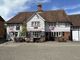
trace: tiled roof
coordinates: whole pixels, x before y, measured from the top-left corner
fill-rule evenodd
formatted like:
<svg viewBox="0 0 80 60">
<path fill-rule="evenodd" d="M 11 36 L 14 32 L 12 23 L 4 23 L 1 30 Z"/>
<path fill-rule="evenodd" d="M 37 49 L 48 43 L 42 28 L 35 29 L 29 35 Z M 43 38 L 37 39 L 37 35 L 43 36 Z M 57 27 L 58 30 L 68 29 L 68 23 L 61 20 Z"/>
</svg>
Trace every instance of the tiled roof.
<svg viewBox="0 0 80 60">
<path fill-rule="evenodd" d="M 73 26 L 80 26 L 80 14 L 75 14 L 77 15 L 69 15 L 70 21 L 71 21 Z"/>
<path fill-rule="evenodd" d="M 66 14 L 64 10 L 56 10 L 54 11 L 46 11 L 42 13 L 39 13 L 46 21 L 51 22 L 67 22 L 69 20 L 67 15 Z"/>
<path fill-rule="evenodd" d="M 9 23 L 22 23 L 26 20 L 32 16 L 33 12 L 21 12 L 6 22 Z"/>
<path fill-rule="evenodd" d="M 67 22 L 68 21 L 68 17 L 64 11 L 65 10 L 56 10 L 54 11 L 46 11 L 39 13 L 47 22 Z M 24 21 L 29 19 L 35 12 L 21 12 L 15 16 L 8 21 L 6 22 L 9 23 L 20 23 L 24 22 Z"/>
</svg>

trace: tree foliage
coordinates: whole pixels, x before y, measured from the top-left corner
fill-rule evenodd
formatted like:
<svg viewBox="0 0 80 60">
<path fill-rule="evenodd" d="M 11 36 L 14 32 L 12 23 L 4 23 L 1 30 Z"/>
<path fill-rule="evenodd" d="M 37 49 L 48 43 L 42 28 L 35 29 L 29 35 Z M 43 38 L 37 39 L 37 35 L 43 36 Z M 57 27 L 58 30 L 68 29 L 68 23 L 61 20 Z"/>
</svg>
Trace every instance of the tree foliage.
<svg viewBox="0 0 80 60">
<path fill-rule="evenodd" d="M 23 23 L 22 26 L 22 30 L 20 35 L 22 36 L 26 36 L 27 28 L 25 23 Z"/>
</svg>

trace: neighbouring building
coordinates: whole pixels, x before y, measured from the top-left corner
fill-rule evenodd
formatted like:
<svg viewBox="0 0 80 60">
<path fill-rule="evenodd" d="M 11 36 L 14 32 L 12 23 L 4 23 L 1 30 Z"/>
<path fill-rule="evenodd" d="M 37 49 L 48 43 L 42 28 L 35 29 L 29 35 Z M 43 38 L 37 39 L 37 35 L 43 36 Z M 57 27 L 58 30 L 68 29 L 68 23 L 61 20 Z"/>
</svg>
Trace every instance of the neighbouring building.
<svg viewBox="0 0 80 60">
<path fill-rule="evenodd" d="M 6 36 L 5 27 L 4 23 L 5 25 L 5 21 L 0 15 L 0 40 L 5 38 Z"/>
<path fill-rule="evenodd" d="M 80 14 L 76 14 L 78 15 L 69 15 L 70 20 L 72 24 L 71 28 L 72 32 L 71 30 L 72 34 L 72 40 L 75 41 L 80 41 Z"/>
<path fill-rule="evenodd" d="M 42 5 L 38 5 L 38 11 L 34 12 L 21 12 L 9 20 L 7 22 L 7 35 L 13 34 L 17 37 L 20 37 L 20 32 L 22 29 L 22 24 L 25 23 L 26 23 L 27 35 L 30 39 L 31 40 L 33 41 L 38 40 L 44 40 L 42 39 L 47 40 L 52 40 L 54 41 L 60 39 L 62 40 L 63 39 L 67 41 L 80 41 L 80 15 L 67 15 L 64 10 L 60 10 L 46 11 L 42 10 Z"/>
</svg>

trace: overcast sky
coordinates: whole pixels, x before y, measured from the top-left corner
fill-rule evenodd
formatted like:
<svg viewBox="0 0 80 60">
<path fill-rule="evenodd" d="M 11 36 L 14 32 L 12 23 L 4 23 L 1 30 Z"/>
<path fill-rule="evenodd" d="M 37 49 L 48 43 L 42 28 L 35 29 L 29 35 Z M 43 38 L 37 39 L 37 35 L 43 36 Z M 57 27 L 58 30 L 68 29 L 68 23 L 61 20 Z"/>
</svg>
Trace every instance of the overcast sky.
<svg viewBox="0 0 80 60">
<path fill-rule="evenodd" d="M 72 14 L 80 14 L 80 0 L 0 0 L 0 16 L 1 16 L 7 21 L 8 20 L 20 12 L 31 11 L 36 11 L 37 9 L 37 5 L 38 3 L 42 3 L 43 7 L 43 10 L 58 10 L 63 9 L 67 12 L 66 13 L 71 15 Z"/>
</svg>

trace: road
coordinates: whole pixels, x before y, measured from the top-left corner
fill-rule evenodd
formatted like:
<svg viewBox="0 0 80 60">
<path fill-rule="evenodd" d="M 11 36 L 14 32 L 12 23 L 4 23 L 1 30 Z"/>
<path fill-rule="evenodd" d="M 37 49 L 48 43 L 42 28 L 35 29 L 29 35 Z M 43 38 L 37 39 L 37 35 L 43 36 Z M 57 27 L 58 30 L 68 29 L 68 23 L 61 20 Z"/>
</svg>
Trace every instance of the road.
<svg viewBox="0 0 80 60">
<path fill-rule="evenodd" d="M 38 43 L 14 43 L 10 42 L 12 43 L 8 43 L 2 44 L 0 46 L 0 60 L 80 60 L 80 41 L 79 43 L 75 42 L 63 43 L 56 42 L 52 42 Z"/>
</svg>

